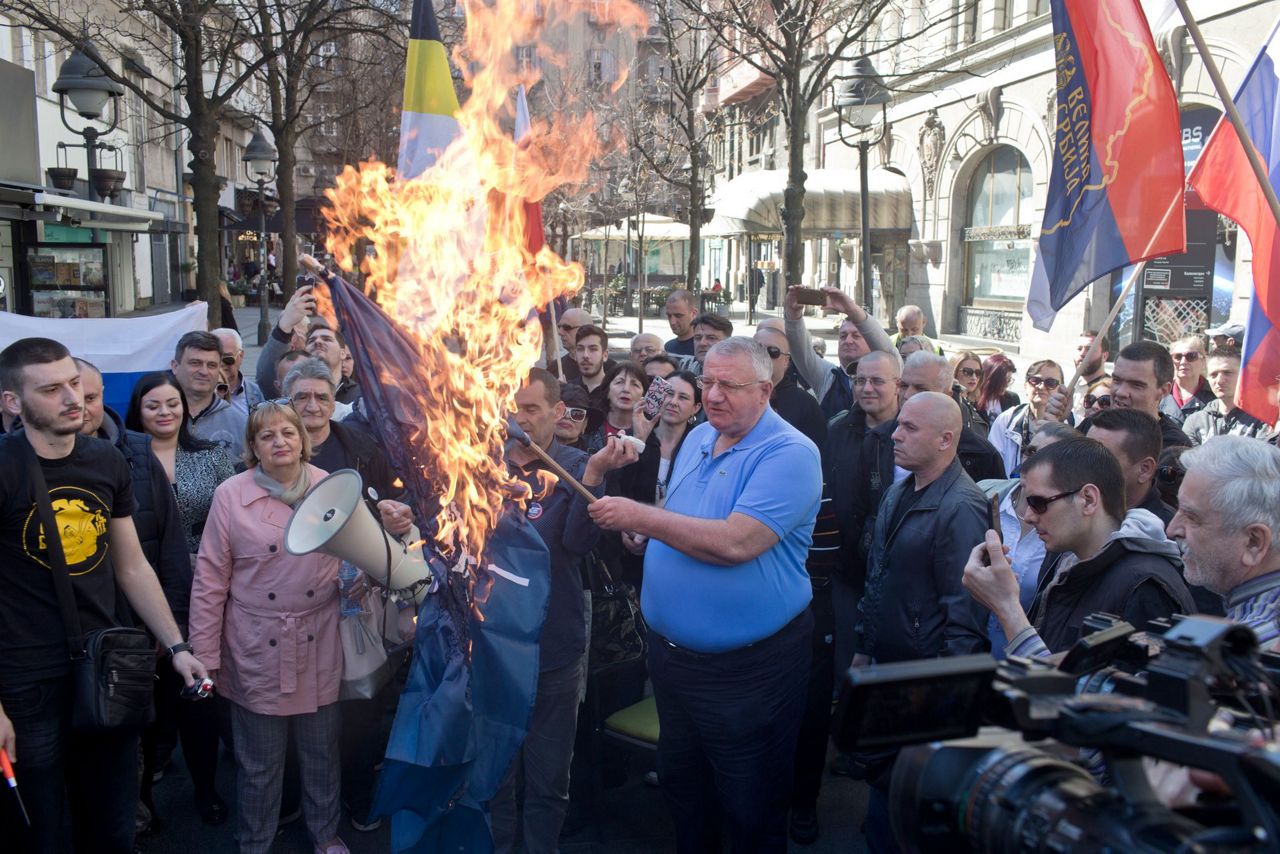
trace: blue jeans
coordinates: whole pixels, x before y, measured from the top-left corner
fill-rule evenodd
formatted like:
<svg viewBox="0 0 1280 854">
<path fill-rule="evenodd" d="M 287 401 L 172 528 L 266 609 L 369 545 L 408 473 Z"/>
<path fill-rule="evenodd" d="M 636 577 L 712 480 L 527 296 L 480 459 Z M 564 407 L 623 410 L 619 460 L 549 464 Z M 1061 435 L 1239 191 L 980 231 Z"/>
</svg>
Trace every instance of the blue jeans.
<svg viewBox="0 0 1280 854">
<path fill-rule="evenodd" d="M 72 732 L 70 722 L 74 695 L 70 676 L 0 686 L 0 704 L 14 725 L 16 742 L 15 773 L 21 795 L 30 815 L 31 828 L 25 826 L 11 796 L 0 797 L 0 837 L 4 850 L 24 854 L 61 854 L 73 850 L 78 853 L 131 854 L 138 789 L 137 749 L 139 734 L 135 729 L 86 734 Z"/>
<path fill-rule="evenodd" d="M 732 852 L 786 852 L 786 826 L 798 732 L 805 706 L 813 642 L 813 613 L 808 609 L 772 636 L 747 647 L 722 653 L 702 654 L 674 647 L 651 631 L 649 662 L 660 727 L 658 769 L 661 786 L 674 819 L 678 853 L 693 854 L 720 850 L 721 821 L 727 821 Z"/>
</svg>

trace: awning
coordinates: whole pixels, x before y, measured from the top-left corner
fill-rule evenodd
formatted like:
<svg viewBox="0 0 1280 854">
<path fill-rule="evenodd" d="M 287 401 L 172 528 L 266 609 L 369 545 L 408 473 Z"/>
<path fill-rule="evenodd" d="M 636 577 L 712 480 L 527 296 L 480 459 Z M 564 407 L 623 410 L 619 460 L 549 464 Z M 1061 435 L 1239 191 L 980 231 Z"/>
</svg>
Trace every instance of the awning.
<svg viewBox="0 0 1280 854">
<path fill-rule="evenodd" d="M 742 234 L 763 235 L 783 234 L 782 209 L 787 178 L 786 170 L 765 170 L 741 174 L 717 190 L 710 206 L 715 209 L 715 216 L 702 232 L 706 238 Z M 807 238 L 856 235 L 861 229 L 858 170 L 821 169 L 807 172 L 802 235 Z M 874 169 L 869 174 L 870 229 L 910 229 L 913 217 L 910 185 L 906 177 L 884 169 Z"/>
<path fill-rule="evenodd" d="M 573 235 L 570 239 L 579 240 L 607 240 L 611 242 L 624 242 L 629 239 L 634 240 L 642 226 L 645 243 L 655 242 L 659 243 L 685 241 L 689 239 L 689 226 L 666 216 L 646 212 L 639 217 L 633 217 L 623 221 L 620 227 L 609 226 L 607 229 L 601 226 Z M 628 238 L 628 226 L 630 226 L 630 238 Z"/>
<path fill-rule="evenodd" d="M 72 220 L 75 225 L 85 228 L 94 228 L 111 231 L 146 232 L 150 230 L 153 223 L 163 222 L 165 218 L 162 213 L 123 206 L 90 201 L 74 197 L 38 192 L 33 195 L 33 203 L 49 209 L 62 211 L 62 215 Z"/>
</svg>

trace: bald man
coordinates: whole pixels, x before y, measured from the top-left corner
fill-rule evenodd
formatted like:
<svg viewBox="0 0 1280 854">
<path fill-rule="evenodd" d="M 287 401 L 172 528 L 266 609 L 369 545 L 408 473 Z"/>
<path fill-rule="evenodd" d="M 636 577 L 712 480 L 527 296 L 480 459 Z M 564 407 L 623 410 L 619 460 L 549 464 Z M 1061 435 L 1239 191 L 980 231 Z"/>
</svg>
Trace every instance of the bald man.
<svg viewBox="0 0 1280 854">
<path fill-rule="evenodd" d="M 984 538 L 988 526 L 986 497 L 962 468 L 956 454 L 963 425 L 960 407 L 946 394 L 923 390 L 910 396 L 902 406 L 892 436 L 895 464 L 909 473 L 887 490 L 875 522 L 867 566 L 867 576 L 855 638 L 854 666 L 985 652 L 989 647 L 986 631 L 988 613 L 969 596 L 961 584 L 968 555 Z M 871 778 L 886 781 L 883 788 L 872 783 L 864 832 L 869 851 L 895 851 L 889 820 L 887 786 L 888 773 Z"/>
<path fill-rule="evenodd" d="M 823 448 L 827 433 L 827 420 L 815 398 L 799 386 L 794 372 L 791 368 L 791 355 L 787 337 L 783 331 L 775 327 L 760 326 L 757 331 L 754 339 L 764 346 L 771 360 L 773 391 L 770 401 L 772 408 L 786 421 L 806 436 L 819 448 Z"/>
<path fill-rule="evenodd" d="M 664 352 L 662 340 L 656 335 L 649 333 L 639 333 L 632 338 L 630 346 L 630 358 L 636 365 L 643 367 L 646 360 Z"/>
<path fill-rule="evenodd" d="M 576 333 L 579 327 L 591 324 L 595 321 L 588 312 L 579 308 L 568 308 L 558 319 L 558 332 L 561 348 L 555 359 L 545 366 L 550 371 L 563 382 L 575 380 L 580 377 L 580 371 L 574 357 Z"/>
</svg>

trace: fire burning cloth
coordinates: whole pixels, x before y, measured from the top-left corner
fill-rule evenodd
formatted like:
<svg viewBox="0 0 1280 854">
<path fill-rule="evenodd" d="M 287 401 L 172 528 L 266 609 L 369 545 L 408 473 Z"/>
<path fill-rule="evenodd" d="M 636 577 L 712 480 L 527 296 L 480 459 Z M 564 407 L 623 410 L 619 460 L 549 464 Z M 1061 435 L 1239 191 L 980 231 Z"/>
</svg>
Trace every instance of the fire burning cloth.
<svg viewBox="0 0 1280 854">
<path fill-rule="evenodd" d="M 1249 164 L 1242 143 L 1225 115 L 1219 122 L 1187 179 L 1205 206 L 1237 222 L 1248 235 L 1253 252 L 1252 269 L 1254 288 L 1246 330 L 1236 405 L 1268 424 L 1275 423 L 1280 411 L 1280 280 L 1280 228 Z M 1272 186 L 1280 193 L 1280 56 L 1277 40 L 1278 21 L 1233 98 L 1253 145 L 1262 160 Z"/>
<path fill-rule="evenodd" d="M 399 704 L 375 798 L 375 813 L 392 816 L 392 850 L 396 852 L 491 851 L 485 804 L 492 798 L 524 737 L 535 694 L 538 671 L 538 642 L 549 596 L 549 564 L 545 545 L 521 514 L 506 513 L 492 535 L 476 570 L 474 609 L 469 606 L 463 576 L 445 572 L 440 591 L 426 597 L 419 612 L 411 672 Z M 419 357 L 407 334 L 370 299 L 336 275 L 327 278 L 338 323 L 348 341 L 361 380 L 363 405 L 371 427 L 403 481 L 418 520 L 434 519 L 439 508 L 432 487 L 421 474 L 420 453 L 410 441 L 427 417 L 415 396 L 413 374 L 398 367 L 414 364 Z"/>
<path fill-rule="evenodd" d="M 1057 90 L 1053 167 L 1026 309 L 1037 329 L 1049 330 L 1058 311 L 1091 282 L 1130 263 L 1185 250 L 1185 216 L 1183 210 L 1183 167 L 1178 106 L 1169 78 L 1158 55 L 1138 0 L 1052 0 Z"/>
</svg>

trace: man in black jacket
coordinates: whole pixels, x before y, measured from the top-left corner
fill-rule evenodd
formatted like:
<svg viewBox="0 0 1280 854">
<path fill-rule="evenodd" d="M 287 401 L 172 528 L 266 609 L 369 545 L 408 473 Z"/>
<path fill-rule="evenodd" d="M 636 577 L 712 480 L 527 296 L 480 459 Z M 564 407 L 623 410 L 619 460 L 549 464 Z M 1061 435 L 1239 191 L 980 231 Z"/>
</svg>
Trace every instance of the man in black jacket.
<svg viewBox="0 0 1280 854">
<path fill-rule="evenodd" d="M 902 406 L 893 435 L 895 463 L 909 474 L 888 489 L 874 525 L 865 592 L 860 604 L 861 618 L 857 628 L 853 666 L 983 652 L 987 648 L 986 611 L 965 595 L 961 582 L 966 555 L 981 540 L 987 527 L 987 503 L 983 493 L 961 467 L 956 452 L 963 421 L 958 405 L 947 394 L 920 391 Z M 888 820 L 887 772 L 872 781 L 864 830 L 869 852 L 895 851 Z"/>
<path fill-rule="evenodd" d="M 988 532 L 984 543 L 973 549 L 965 569 L 964 585 L 975 598 L 997 616 L 1009 641 L 1005 651 L 1011 656 L 1040 657 L 1069 649 L 1081 635 L 1084 618 L 1099 611 L 1117 615 L 1136 627 L 1144 628 L 1149 620 L 1195 611 L 1192 597 L 1181 574 L 1182 566 L 1178 546 L 1166 537 L 1161 522 L 1146 510 L 1126 510 L 1124 477 L 1117 459 L 1100 443 L 1090 439 L 1072 439 L 1053 443 L 1022 465 L 1023 497 L 1028 506 L 1023 519 L 1035 527 L 1048 552 L 1041 569 L 1039 587 L 1028 615 L 1018 601 L 1018 585 L 994 531 Z"/>
<path fill-rule="evenodd" d="M 770 327 L 760 327 L 753 337 L 765 347 L 771 360 L 773 370 L 772 379 L 774 386 L 770 401 L 772 408 L 786 421 L 807 437 L 819 448 L 823 447 L 827 434 L 827 422 L 817 401 L 813 396 L 800 387 L 791 370 L 791 356 L 786 335 L 777 329 Z"/>
</svg>

